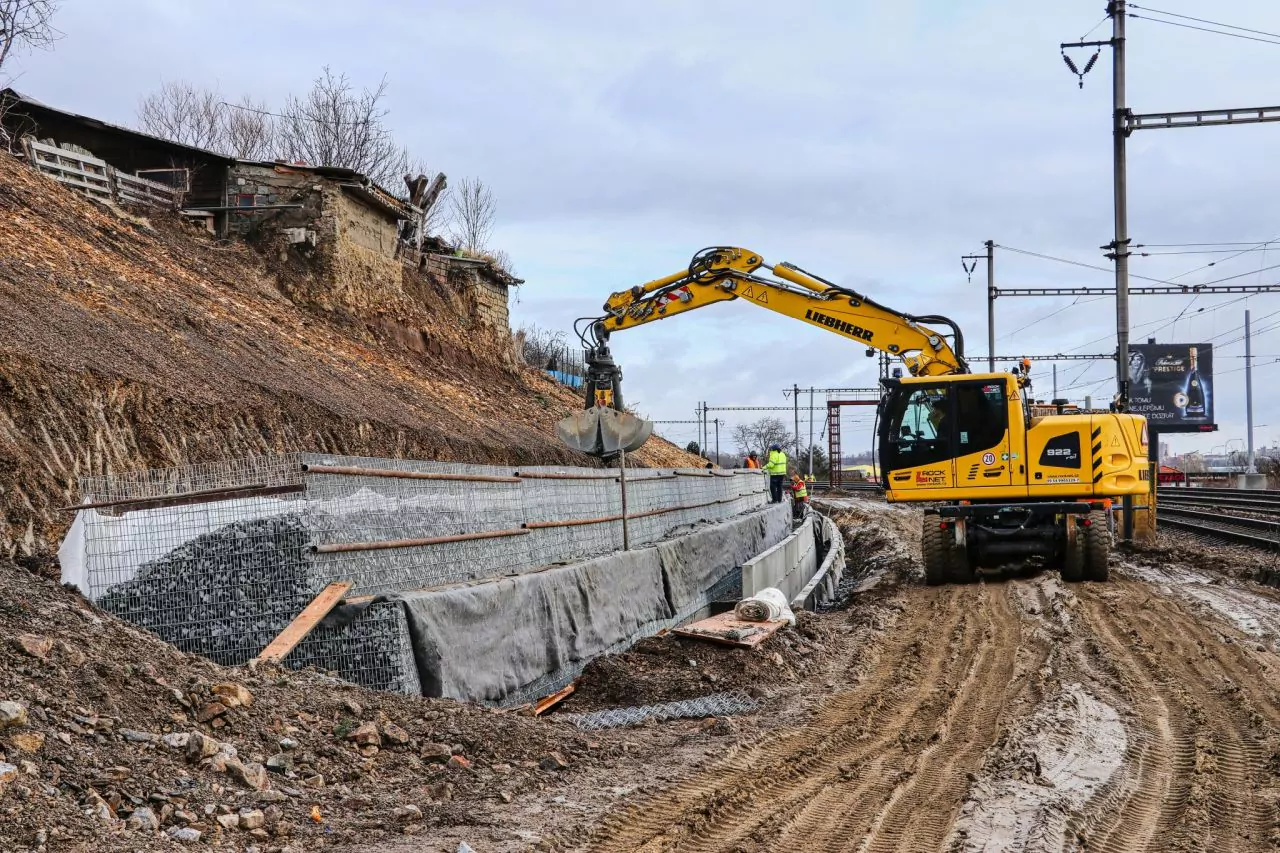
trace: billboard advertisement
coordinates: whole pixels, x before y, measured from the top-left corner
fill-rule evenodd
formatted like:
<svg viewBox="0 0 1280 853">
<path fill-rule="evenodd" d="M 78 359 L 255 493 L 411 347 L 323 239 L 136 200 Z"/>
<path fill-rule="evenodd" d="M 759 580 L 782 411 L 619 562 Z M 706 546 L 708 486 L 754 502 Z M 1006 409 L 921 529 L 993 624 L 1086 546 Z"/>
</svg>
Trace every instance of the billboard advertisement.
<svg viewBox="0 0 1280 853">
<path fill-rule="evenodd" d="M 1186 431 L 1191 432 L 1214 430 L 1212 345 L 1207 343 L 1193 344 L 1131 344 L 1129 362 L 1130 386 L 1130 411 L 1145 416 L 1151 428 L 1164 432 Z"/>
</svg>

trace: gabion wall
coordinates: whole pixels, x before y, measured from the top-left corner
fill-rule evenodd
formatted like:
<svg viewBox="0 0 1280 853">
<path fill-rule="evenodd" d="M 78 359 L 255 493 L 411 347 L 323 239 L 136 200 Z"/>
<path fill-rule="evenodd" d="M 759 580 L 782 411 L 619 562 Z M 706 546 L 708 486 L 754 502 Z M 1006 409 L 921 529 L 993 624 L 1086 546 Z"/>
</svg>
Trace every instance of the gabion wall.
<svg viewBox="0 0 1280 853">
<path fill-rule="evenodd" d="M 108 611 L 148 629 L 182 649 L 234 666 L 255 657 L 330 581 L 351 581 L 350 607 L 314 631 L 285 660 L 292 667 L 315 665 L 372 688 L 419 692 L 403 610 L 380 596 L 507 574 L 598 556 L 622 548 L 622 493 L 617 470 L 553 467 L 499 467 L 311 454 L 306 453 L 82 479 L 79 524 L 84 534 L 85 594 Z M 760 471 L 627 470 L 628 533 L 631 547 L 646 545 L 697 522 L 722 520 L 765 504 L 767 483 Z"/>
</svg>

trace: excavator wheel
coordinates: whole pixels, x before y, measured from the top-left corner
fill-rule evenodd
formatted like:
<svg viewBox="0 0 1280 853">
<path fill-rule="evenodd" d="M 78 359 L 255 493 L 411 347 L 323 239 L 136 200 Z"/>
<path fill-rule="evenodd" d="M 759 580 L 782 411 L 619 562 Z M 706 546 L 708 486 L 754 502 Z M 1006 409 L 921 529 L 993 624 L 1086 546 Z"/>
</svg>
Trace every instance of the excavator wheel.
<svg viewBox="0 0 1280 853">
<path fill-rule="evenodd" d="M 923 518 L 921 542 L 922 558 L 926 584 L 933 586 L 945 584 L 950 579 L 951 569 L 951 555 L 952 549 L 948 530 L 941 529 L 936 517 L 927 515 Z"/>
<path fill-rule="evenodd" d="M 1112 543 L 1111 531 L 1108 526 L 1106 510 L 1095 510 L 1089 514 L 1090 526 L 1080 528 L 1078 543 L 1083 556 L 1083 578 L 1090 581 L 1105 582 L 1109 579 L 1109 559 Z"/>
<path fill-rule="evenodd" d="M 952 528 L 943 529 L 935 516 L 925 516 L 922 525 L 921 543 L 926 583 L 931 586 L 949 583 L 972 583 L 976 577 L 966 551 L 954 544 L 954 533 Z"/>
</svg>

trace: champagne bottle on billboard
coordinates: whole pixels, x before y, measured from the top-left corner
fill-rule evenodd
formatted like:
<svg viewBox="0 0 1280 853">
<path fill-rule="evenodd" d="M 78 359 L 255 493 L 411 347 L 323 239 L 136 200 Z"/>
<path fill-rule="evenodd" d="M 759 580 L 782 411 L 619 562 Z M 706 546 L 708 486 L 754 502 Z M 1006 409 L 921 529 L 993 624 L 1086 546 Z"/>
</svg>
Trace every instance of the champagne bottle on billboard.
<svg viewBox="0 0 1280 853">
<path fill-rule="evenodd" d="M 1185 416 L 1190 417 L 1203 417 L 1206 411 L 1205 404 L 1205 396 L 1201 378 L 1198 372 L 1198 351 L 1197 347 L 1190 347 L 1189 352 L 1189 368 L 1186 383 L 1186 395 Z"/>
</svg>

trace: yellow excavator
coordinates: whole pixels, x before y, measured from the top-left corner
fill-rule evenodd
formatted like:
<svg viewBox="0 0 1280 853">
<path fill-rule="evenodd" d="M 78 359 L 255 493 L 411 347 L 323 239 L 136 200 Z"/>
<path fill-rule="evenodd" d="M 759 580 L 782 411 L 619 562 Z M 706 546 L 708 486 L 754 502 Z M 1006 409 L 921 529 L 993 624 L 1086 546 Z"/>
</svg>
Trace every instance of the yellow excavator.
<svg viewBox="0 0 1280 853">
<path fill-rule="evenodd" d="M 577 437 L 579 450 L 605 456 L 647 439 L 648 430 L 623 427 L 621 372 L 607 347 L 610 334 L 721 302 L 739 299 L 821 328 L 901 359 L 910 377 L 882 379 L 883 394 L 876 413 L 881 482 L 889 502 L 926 502 L 921 545 L 927 583 L 971 583 L 979 570 L 1035 560 L 1059 569 L 1064 580 L 1106 580 L 1114 529 L 1110 504 L 1116 499 L 1148 493 L 1148 436 L 1145 418 L 1124 412 L 1122 399 L 1109 410 L 1064 414 L 1064 400 L 1049 414 L 1033 409 L 1027 361 L 1007 372 L 970 373 L 963 355 L 963 337 L 957 325 L 942 315 L 907 315 L 788 263 L 767 265 L 761 255 L 739 247 L 711 247 L 696 254 L 686 270 L 610 295 L 601 318 L 581 318 L 575 327 L 586 348 L 585 411 L 567 420 L 576 426 L 561 433 Z"/>
</svg>

